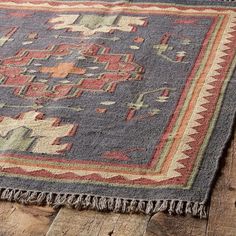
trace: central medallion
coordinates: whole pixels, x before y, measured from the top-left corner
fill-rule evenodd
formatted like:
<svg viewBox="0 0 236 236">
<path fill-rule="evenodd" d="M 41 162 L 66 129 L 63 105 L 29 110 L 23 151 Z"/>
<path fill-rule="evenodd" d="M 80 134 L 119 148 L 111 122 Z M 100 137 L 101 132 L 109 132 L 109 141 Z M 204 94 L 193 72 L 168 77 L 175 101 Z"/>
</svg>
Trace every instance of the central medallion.
<svg viewBox="0 0 236 236">
<path fill-rule="evenodd" d="M 56 99 L 80 96 L 82 92 L 86 91 L 97 92 L 114 92 L 118 83 L 130 80 L 140 80 L 144 71 L 143 67 L 134 62 L 134 58 L 132 54 L 119 54 L 111 53 L 109 48 L 96 44 L 61 44 L 49 47 L 43 50 L 39 50 L 23 49 L 12 57 L 7 58 L 3 60 L 0 66 L 0 71 L 3 76 L 1 81 L 1 85 L 15 87 L 14 93 L 19 96 L 30 97 L 42 97 Z"/>
</svg>

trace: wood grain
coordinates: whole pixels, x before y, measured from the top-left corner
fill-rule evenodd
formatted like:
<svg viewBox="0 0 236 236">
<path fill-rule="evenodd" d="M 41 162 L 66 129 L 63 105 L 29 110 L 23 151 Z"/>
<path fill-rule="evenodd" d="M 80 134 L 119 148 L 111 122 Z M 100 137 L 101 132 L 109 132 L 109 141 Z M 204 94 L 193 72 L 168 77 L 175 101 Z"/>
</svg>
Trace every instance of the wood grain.
<svg viewBox="0 0 236 236">
<path fill-rule="evenodd" d="M 111 213 L 103 213 L 91 211 L 82 211 L 80 212 L 68 209 L 62 208 L 48 231 L 47 236 L 143 236 L 147 227 L 147 223 L 150 217 L 142 215 L 127 215 Z"/>
<path fill-rule="evenodd" d="M 51 223 L 54 217 L 55 211 L 51 208 L 47 207 L 29 206 L 20 205 L 15 203 L 4 202 L 0 202 L 0 236 L 40 236 L 45 235 L 48 230 Z"/>
<path fill-rule="evenodd" d="M 181 216 L 171 216 L 164 213 L 158 213 L 152 217 L 148 225 L 147 230 L 145 236 L 201 236 L 205 235 L 206 230 L 207 226 L 207 220 L 202 220 L 194 218 L 190 216 L 183 217 Z"/>
</svg>

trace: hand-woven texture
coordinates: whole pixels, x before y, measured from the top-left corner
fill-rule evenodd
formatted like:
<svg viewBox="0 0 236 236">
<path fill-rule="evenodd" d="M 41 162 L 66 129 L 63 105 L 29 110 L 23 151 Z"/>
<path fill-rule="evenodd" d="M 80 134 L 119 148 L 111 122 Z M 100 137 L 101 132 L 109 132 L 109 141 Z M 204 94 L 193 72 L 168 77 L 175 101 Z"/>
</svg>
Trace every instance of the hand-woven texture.
<svg viewBox="0 0 236 236">
<path fill-rule="evenodd" d="M 183 214 L 188 213 L 200 217 L 207 217 L 206 208 L 217 173 L 222 153 L 230 136 L 235 113 L 236 87 L 235 59 L 236 41 L 236 14 L 235 1 L 162 0 L 153 2 L 143 0 L 118 2 L 33 0 L 1 0 L 0 5 L 0 199 L 29 204 L 48 204 L 55 207 L 68 206 L 77 209 L 94 209 L 104 211 L 128 212 L 153 214 L 159 211 L 167 211 L 171 214 Z"/>
</svg>

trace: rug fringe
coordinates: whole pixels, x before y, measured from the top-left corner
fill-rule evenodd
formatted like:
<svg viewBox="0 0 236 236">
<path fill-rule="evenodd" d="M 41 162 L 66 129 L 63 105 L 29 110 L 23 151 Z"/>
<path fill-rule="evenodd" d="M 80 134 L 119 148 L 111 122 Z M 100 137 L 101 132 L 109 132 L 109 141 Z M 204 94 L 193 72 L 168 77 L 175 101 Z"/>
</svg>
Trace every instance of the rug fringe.
<svg viewBox="0 0 236 236">
<path fill-rule="evenodd" d="M 46 205 L 46 204 L 55 208 L 59 208 L 64 206 L 80 210 L 84 210 L 88 209 L 100 211 L 110 211 L 122 213 L 141 213 L 149 215 L 152 215 L 158 212 L 167 212 L 171 215 L 182 215 L 189 214 L 196 217 L 203 218 L 207 218 L 207 211 L 206 202 L 201 202 L 187 201 L 176 199 L 157 199 L 148 201 L 140 199 L 139 200 L 122 198 L 114 197 L 101 196 L 85 194 L 58 193 L 54 193 L 34 191 L 27 191 L 18 189 L 6 188 L 0 188 L 0 199 L 19 203 L 29 205 Z M 218 2 L 236 2 L 236 0 L 218 0 Z M 215 182 L 215 178 L 211 183 L 211 187 Z M 208 188 L 208 195 L 212 188 Z M 218 161 L 218 169 L 219 167 L 219 159 Z M 133 0 L 127 0 L 131 2 Z"/>
<path fill-rule="evenodd" d="M 41 192 L 33 191 L 27 191 L 16 189 L 4 188 L 0 188 L 0 199 L 9 201 L 16 202 L 27 205 L 48 205 L 54 208 L 64 207 L 64 206 L 75 209 L 80 210 L 94 210 L 106 212 L 111 211 L 119 213 L 141 213 L 149 215 L 152 215 L 159 212 L 167 212 L 171 215 L 184 215 L 189 214 L 195 217 L 203 218 L 207 218 L 206 204 L 202 202 L 198 202 L 186 201 L 174 199 L 170 200 L 162 199 L 146 201 L 142 200 L 129 199 L 114 197 L 110 197 L 100 196 L 85 194 L 66 194 Z"/>
</svg>

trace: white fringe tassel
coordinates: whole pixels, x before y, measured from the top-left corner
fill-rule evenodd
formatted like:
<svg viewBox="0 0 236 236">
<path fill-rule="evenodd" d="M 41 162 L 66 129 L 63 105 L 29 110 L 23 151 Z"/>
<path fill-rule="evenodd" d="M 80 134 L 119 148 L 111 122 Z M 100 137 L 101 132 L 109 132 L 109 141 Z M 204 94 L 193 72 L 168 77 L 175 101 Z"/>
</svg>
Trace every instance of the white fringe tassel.
<svg viewBox="0 0 236 236">
<path fill-rule="evenodd" d="M 57 208 L 65 206 L 79 210 L 84 210 L 88 209 L 102 211 L 111 211 L 121 213 L 141 213 L 149 215 L 152 215 L 158 212 L 167 212 L 171 215 L 182 215 L 189 214 L 195 217 L 203 218 L 207 218 L 206 207 L 205 203 L 188 201 L 184 201 L 175 199 L 169 200 L 164 199 L 152 200 L 148 201 L 142 200 L 129 199 L 113 197 L 108 197 L 85 194 L 61 194 L 41 192 L 11 189 L 0 189 L 0 199 L 3 200 L 11 201 L 29 205 L 48 205 Z"/>
</svg>

